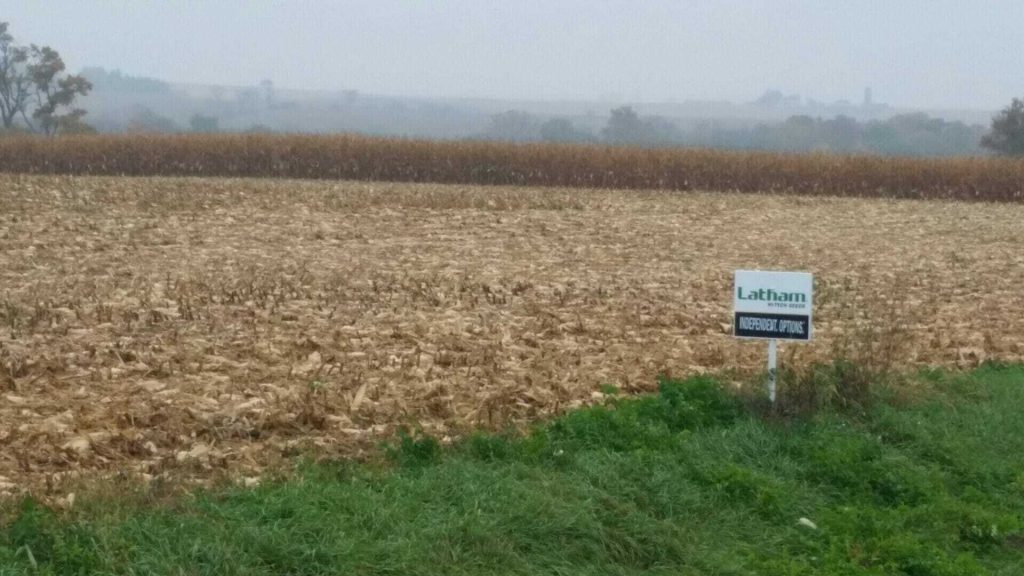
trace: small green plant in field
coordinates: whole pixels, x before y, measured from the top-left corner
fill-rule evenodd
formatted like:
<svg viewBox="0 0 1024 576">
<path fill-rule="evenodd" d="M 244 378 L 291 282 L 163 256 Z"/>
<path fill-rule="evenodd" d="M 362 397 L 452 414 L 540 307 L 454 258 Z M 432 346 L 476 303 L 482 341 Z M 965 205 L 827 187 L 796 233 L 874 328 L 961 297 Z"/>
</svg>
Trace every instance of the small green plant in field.
<svg viewBox="0 0 1024 576">
<path fill-rule="evenodd" d="M 737 399 L 725 392 L 715 380 L 705 377 L 697 377 L 682 382 L 665 379 L 659 380 L 659 393 L 654 396 L 637 399 L 614 400 L 606 406 L 599 406 L 570 413 L 544 428 L 542 435 L 553 445 L 578 448 L 599 448 L 619 450 L 649 446 L 662 442 L 671 443 L 681 433 L 728 423 L 741 416 L 741 408 Z"/>
<path fill-rule="evenodd" d="M 393 445 L 386 447 L 386 453 L 393 462 L 404 468 L 414 468 L 434 464 L 441 457 L 441 445 L 433 437 L 410 433 L 407 429 L 401 429 L 399 433 L 397 442 Z"/>
</svg>

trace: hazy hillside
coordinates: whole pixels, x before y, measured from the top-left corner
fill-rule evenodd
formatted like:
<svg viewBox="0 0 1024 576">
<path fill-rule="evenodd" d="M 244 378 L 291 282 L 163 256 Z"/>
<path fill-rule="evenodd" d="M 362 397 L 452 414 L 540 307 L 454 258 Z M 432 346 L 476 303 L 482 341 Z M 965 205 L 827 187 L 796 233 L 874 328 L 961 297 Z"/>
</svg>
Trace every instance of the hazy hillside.
<svg viewBox="0 0 1024 576">
<path fill-rule="evenodd" d="M 650 103 L 563 101 L 526 101 L 459 98 L 423 98 L 364 94 L 357 90 L 313 91 L 277 88 L 270 80 L 248 87 L 173 84 L 150 78 L 135 77 L 97 67 L 83 70 L 95 88 L 81 103 L 89 112 L 88 121 L 101 132 L 164 132 L 263 131 L 317 133 L 351 132 L 374 135 L 443 139 L 483 138 L 492 140 L 594 142 L 648 146 L 691 146 L 716 148 L 854 152 L 931 156 L 982 154 L 977 144 L 992 115 L 983 111 L 910 111 L 872 102 L 868 92 L 861 103 L 840 102 L 826 103 L 770 90 L 752 102 L 696 101 Z M 612 126 L 612 110 L 627 112 L 619 129 Z"/>
</svg>

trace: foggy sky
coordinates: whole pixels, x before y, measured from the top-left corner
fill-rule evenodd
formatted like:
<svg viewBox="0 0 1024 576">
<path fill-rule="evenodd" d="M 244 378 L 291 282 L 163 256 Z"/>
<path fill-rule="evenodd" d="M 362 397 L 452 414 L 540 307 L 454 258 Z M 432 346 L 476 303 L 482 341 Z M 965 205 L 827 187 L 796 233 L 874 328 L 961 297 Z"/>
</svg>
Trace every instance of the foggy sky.
<svg viewBox="0 0 1024 576">
<path fill-rule="evenodd" d="M 101 66 L 182 83 L 252 85 L 267 77 L 281 88 L 356 89 L 370 93 L 421 96 L 458 96 L 527 99 L 573 99 L 633 102 L 679 102 L 690 99 L 753 100 L 769 87 L 825 101 L 844 99 L 860 102 L 865 87 L 872 86 L 875 100 L 903 107 L 997 109 L 1024 93 L 1024 1 L 1018 0 L 640 0 L 438 0 L 434 1 L 360 0 L 337 1 L 199 0 L 136 1 L 94 0 L 0 0 L 0 20 L 9 21 L 18 42 L 48 44 L 60 51 L 73 72 L 84 66 Z"/>
</svg>

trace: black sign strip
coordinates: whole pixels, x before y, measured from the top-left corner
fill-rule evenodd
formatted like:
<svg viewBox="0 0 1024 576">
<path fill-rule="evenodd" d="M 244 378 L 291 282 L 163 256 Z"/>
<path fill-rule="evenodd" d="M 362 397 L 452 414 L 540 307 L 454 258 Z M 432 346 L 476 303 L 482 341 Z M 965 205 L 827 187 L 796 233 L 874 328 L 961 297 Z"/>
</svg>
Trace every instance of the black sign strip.
<svg viewBox="0 0 1024 576">
<path fill-rule="evenodd" d="M 738 337 L 795 340 L 810 340 L 810 317 L 806 315 L 795 315 L 762 313 L 736 312 L 734 322 L 734 335 Z"/>
</svg>

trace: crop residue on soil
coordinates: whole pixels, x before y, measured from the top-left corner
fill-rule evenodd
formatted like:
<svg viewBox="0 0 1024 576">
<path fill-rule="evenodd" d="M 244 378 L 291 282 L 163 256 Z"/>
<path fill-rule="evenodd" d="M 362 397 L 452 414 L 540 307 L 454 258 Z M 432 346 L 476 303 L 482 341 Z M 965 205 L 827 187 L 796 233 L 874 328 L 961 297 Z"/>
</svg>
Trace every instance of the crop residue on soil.
<svg viewBox="0 0 1024 576">
<path fill-rule="evenodd" d="M 753 196 L 334 182 L 0 176 L 0 493 L 51 485 L 55 479 L 82 471 L 205 479 L 225 471 L 249 478 L 295 453 L 356 454 L 404 424 L 444 437 L 479 426 L 504 428 L 599 399 L 603 384 L 629 391 L 649 390 L 659 372 L 680 375 L 729 367 L 757 371 L 763 361 L 763 347 L 729 335 L 732 271 L 737 268 L 794 269 L 816 273 L 815 343 L 784 346 L 784 362 L 823 360 L 859 330 L 891 324 L 899 329 L 899 343 L 880 351 L 905 364 L 965 365 L 989 358 L 1024 359 L 1024 252 L 1019 249 L 1024 206 Z"/>
</svg>

